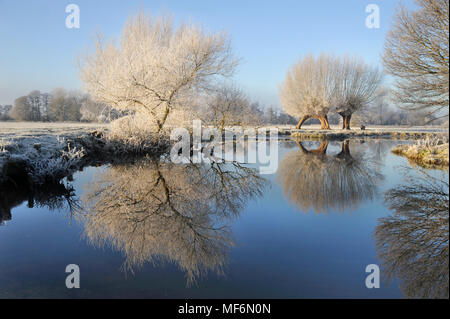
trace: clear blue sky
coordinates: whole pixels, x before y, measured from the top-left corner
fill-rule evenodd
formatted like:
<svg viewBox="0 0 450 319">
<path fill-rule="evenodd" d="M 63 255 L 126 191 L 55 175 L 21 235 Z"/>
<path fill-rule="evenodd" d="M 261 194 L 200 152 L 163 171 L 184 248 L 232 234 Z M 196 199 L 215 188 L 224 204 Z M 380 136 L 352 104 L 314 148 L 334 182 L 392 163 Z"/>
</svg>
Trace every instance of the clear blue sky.
<svg viewBox="0 0 450 319">
<path fill-rule="evenodd" d="M 211 30 L 229 30 L 236 54 L 244 59 L 234 80 L 248 91 L 251 97 L 265 104 L 278 104 L 278 84 L 283 80 L 287 68 L 301 56 L 308 53 L 331 52 L 338 54 L 348 53 L 361 55 L 368 62 L 379 64 L 385 36 L 390 24 L 398 2 L 393 0 L 274 0 L 270 1 L 262 0 L 177 0 L 126 1 L 112 0 L 32 0 L 0 0 L 0 104 L 12 104 L 14 99 L 35 89 L 47 92 L 57 87 L 64 87 L 68 89 L 81 89 L 81 84 L 76 66 L 76 58 L 91 42 L 92 35 L 99 30 L 109 37 L 118 37 L 128 16 L 136 13 L 141 8 L 150 13 L 172 12 L 177 20 L 189 19 L 196 23 L 200 23 Z M 65 25 L 65 6 L 72 2 L 80 7 L 80 29 L 67 29 Z M 366 6 L 371 3 L 379 5 L 381 26 L 378 30 L 365 27 Z M 405 0 L 408 5 L 412 2 Z"/>
</svg>

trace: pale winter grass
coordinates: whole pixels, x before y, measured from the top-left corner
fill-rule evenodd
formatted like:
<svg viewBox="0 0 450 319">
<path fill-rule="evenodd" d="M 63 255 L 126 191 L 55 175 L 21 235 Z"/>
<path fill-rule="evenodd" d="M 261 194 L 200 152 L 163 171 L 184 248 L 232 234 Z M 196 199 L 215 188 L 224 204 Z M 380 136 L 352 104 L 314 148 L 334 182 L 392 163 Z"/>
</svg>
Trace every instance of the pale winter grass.
<svg viewBox="0 0 450 319">
<path fill-rule="evenodd" d="M 4 167 L 7 162 L 16 162 L 25 168 L 34 184 L 41 184 L 57 180 L 72 173 L 86 154 L 84 150 L 79 146 L 74 146 L 73 139 L 83 136 L 95 128 L 106 127 L 106 125 L 79 123 L 55 123 L 33 122 L 0 122 L 0 175 L 4 175 Z M 1 179 L 6 176 L 0 176 Z"/>
<path fill-rule="evenodd" d="M 108 124 L 92 123 L 66 122 L 14 122 L 0 122 L 0 139 L 13 139 L 30 138 L 35 139 L 43 137 L 56 136 L 72 136 L 86 133 L 99 128 L 104 129 L 108 128 Z"/>
<path fill-rule="evenodd" d="M 15 144 L 9 141 L 0 143 L 0 175 L 2 175 L 4 165 L 8 162 L 14 162 L 19 163 L 26 170 L 30 177 L 34 185 L 41 185 L 50 182 L 55 182 L 72 173 L 77 169 L 80 161 L 85 155 L 84 150 L 76 147 L 72 147 L 66 139 L 57 137 L 53 152 L 43 151 L 40 147 L 41 144 L 31 144 L 21 145 Z M 7 176 L 0 176 L 1 180 Z"/>
<path fill-rule="evenodd" d="M 409 145 L 399 145 L 392 150 L 393 153 L 404 156 L 421 166 L 428 167 L 434 167 L 436 166 L 448 169 L 449 163 L 449 138 L 448 134 L 442 134 L 433 137 L 429 137 L 419 140 L 415 144 Z"/>
</svg>

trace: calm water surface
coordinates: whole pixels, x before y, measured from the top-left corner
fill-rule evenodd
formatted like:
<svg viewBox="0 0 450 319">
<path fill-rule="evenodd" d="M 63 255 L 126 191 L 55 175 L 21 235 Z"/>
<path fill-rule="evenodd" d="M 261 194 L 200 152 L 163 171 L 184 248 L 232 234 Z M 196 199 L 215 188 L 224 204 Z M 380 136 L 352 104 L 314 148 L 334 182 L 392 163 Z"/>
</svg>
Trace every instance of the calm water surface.
<svg viewBox="0 0 450 319">
<path fill-rule="evenodd" d="M 413 298 L 448 297 L 448 172 L 411 167 L 406 159 L 393 155 L 389 150 L 399 142 L 374 140 L 323 143 L 283 141 L 279 143 L 279 163 L 277 173 L 270 175 L 259 175 L 258 165 L 230 164 L 179 165 L 143 160 L 135 163 L 88 168 L 60 184 L 31 194 L 24 191 L 2 196 L 0 236 L 0 297 L 51 297 L 74 298 L 82 297 L 193 298 Z M 78 264 L 81 271 L 81 289 L 67 289 L 65 285 L 67 264 Z M 369 263 L 381 266 L 381 288 L 366 289 L 366 267 Z"/>
</svg>

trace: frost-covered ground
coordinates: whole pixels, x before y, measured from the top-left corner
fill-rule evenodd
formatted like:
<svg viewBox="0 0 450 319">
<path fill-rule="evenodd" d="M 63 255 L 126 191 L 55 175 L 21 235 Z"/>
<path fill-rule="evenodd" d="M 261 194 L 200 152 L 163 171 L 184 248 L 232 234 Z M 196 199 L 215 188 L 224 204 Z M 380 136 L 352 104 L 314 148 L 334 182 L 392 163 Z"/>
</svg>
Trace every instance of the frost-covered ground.
<svg viewBox="0 0 450 319">
<path fill-rule="evenodd" d="M 0 175 L 3 175 L 6 163 L 15 163 L 16 166 L 25 163 L 33 170 L 34 174 L 31 175 L 38 179 L 45 178 L 49 176 L 60 176 L 65 174 L 65 172 L 75 161 L 83 156 L 83 150 L 68 146 L 68 142 L 75 138 L 80 137 L 98 129 L 106 129 L 107 124 L 75 123 L 13 122 L 0 122 Z M 42 181 L 36 180 L 37 184 Z"/>
<path fill-rule="evenodd" d="M 89 123 L 60 122 L 56 123 L 38 122 L 0 122 L 0 139 L 31 139 L 38 140 L 43 138 L 47 138 L 51 136 L 75 136 L 101 128 L 106 128 L 109 124 Z"/>
<path fill-rule="evenodd" d="M 39 147 L 42 153 L 52 152 L 56 150 L 59 145 L 61 140 L 71 139 L 82 136 L 98 129 L 106 129 L 109 124 L 87 123 L 73 123 L 69 122 L 57 123 L 33 122 L 0 122 L 0 150 L 7 148 L 11 154 L 24 153 L 30 149 L 35 149 L 35 147 Z"/>
</svg>

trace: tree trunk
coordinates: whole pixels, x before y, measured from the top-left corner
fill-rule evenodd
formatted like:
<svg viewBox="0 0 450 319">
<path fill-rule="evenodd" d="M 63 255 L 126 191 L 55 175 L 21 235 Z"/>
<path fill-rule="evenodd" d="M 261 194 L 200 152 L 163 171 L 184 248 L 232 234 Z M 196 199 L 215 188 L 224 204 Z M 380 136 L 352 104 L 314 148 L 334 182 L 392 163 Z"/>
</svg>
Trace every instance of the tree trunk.
<svg viewBox="0 0 450 319">
<path fill-rule="evenodd" d="M 165 109 L 161 120 L 157 120 L 157 124 L 158 126 L 157 131 L 158 135 L 162 130 L 165 123 L 169 114 L 170 108 L 167 104 Z"/>
<path fill-rule="evenodd" d="M 350 123 L 352 115 L 351 114 L 349 115 L 341 115 L 343 118 L 343 126 L 342 128 L 346 130 L 350 130 Z"/>
<path fill-rule="evenodd" d="M 224 130 L 225 121 L 226 120 L 222 119 L 220 125 L 220 133 L 223 134 Z"/>
<path fill-rule="evenodd" d="M 311 118 L 314 118 L 319 120 L 321 124 L 321 129 L 326 129 L 326 130 L 330 129 L 329 123 L 327 115 L 321 116 L 312 116 L 306 115 L 308 116 L 303 116 L 299 121 L 296 127 L 296 129 L 300 129 L 304 122 Z"/>
<path fill-rule="evenodd" d="M 330 127 L 327 115 L 323 115 L 325 116 L 318 116 L 317 118 L 320 120 L 321 124 L 321 129 L 325 130 L 329 130 L 330 128 Z"/>
<path fill-rule="evenodd" d="M 296 129 L 301 129 L 301 127 L 304 123 L 306 121 L 311 117 L 309 116 L 303 116 L 299 121 L 297 125 L 296 124 Z"/>
</svg>

